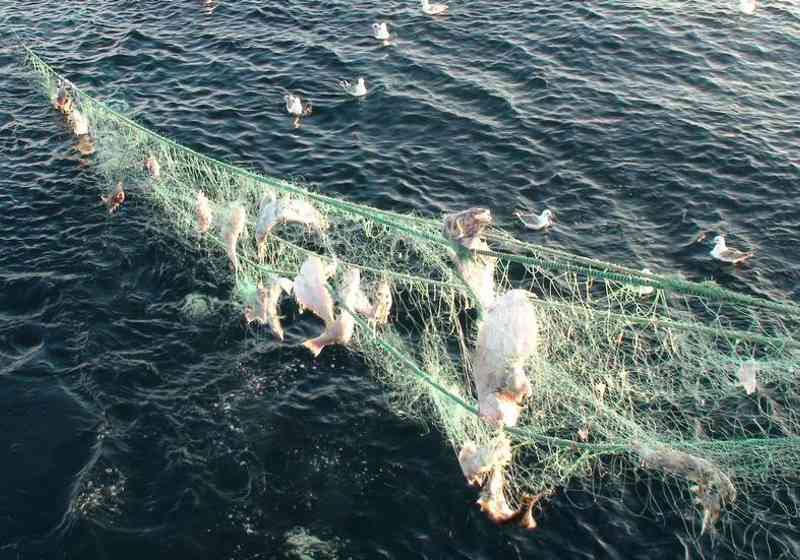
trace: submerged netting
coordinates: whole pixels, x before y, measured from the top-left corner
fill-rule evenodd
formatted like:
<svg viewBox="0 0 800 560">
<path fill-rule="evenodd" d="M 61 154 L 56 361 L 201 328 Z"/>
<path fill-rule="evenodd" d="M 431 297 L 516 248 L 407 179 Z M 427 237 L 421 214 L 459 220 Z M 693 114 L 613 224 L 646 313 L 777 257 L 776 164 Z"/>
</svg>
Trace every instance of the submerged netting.
<svg viewBox="0 0 800 560">
<path fill-rule="evenodd" d="M 232 296 L 247 321 L 265 323 L 276 337 L 283 338 L 279 305 L 290 306 L 292 298 L 324 321 L 321 338 L 304 344 L 315 354 L 327 343 L 342 344 L 361 355 L 407 415 L 436 425 L 457 452 L 464 476 L 475 486 L 481 509 L 495 522 L 536 526 L 535 517 L 551 496 L 580 489 L 592 496 L 622 500 L 621 490 L 638 492 L 653 512 L 672 509 L 687 520 L 687 534 L 701 544 L 707 539 L 737 553 L 755 554 L 764 547 L 789 554 L 793 544 L 783 537 L 799 517 L 792 489 L 800 474 L 800 445 L 797 384 L 800 342 L 794 335 L 800 318 L 800 306 L 731 292 L 711 283 L 692 283 L 675 276 L 655 275 L 523 242 L 491 226 L 490 211 L 476 209 L 438 220 L 402 215 L 331 198 L 206 157 L 140 126 L 61 78 L 37 55 L 26 49 L 26 58 L 49 98 L 66 112 L 98 178 L 110 210 L 125 199 L 118 193 L 134 188 L 159 209 L 188 244 L 208 247 L 219 253 L 219 272 L 236 280 Z"/>
</svg>

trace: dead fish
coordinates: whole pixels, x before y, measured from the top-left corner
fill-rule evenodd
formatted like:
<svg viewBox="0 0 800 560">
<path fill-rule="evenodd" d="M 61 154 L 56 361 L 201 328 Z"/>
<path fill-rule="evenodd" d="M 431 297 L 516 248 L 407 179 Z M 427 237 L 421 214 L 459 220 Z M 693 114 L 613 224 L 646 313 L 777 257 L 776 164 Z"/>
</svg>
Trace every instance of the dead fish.
<svg viewBox="0 0 800 560">
<path fill-rule="evenodd" d="M 392 295 L 390 286 L 388 282 L 384 280 L 378 284 L 374 297 L 374 303 L 369 309 L 366 314 L 368 321 L 374 325 L 383 325 L 388 323 L 389 314 L 391 310 L 393 303 Z"/>
<path fill-rule="evenodd" d="M 259 260 L 263 261 L 266 250 L 266 240 L 273 227 L 278 223 L 278 203 L 274 192 L 269 191 L 262 199 L 260 203 L 259 214 L 255 229 L 255 233 Z"/>
<path fill-rule="evenodd" d="M 443 235 L 449 239 L 460 243 L 466 247 L 475 239 L 481 237 L 486 227 L 492 223 L 492 218 L 490 210 L 476 207 L 456 213 L 445 215 L 443 227 Z"/>
<path fill-rule="evenodd" d="M 459 274 L 482 308 L 487 309 L 493 305 L 495 298 L 495 289 L 494 274 L 497 258 L 476 254 L 467 259 L 456 258 L 456 264 Z M 475 238 L 467 247 L 471 249 L 488 250 L 488 245 L 481 239 Z"/>
<path fill-rule="evenodd" d="M 212 215 L 209 202 L 207 198 L 202 191 L 198 191 L 196 198 L 196 209 L 198 224 L 198 230 L 200 234 L 208 232 L 210 228 L 212 219 Z"/>
<path fill-rule="evenodd" d="M 514 515 L 515 511 L 509 505 L 506 498 L 504 489 L 505 483 L 504 472 L 502 468 L 493 468 L 477 502 L 483 512 L 493 521 L 497 523 L 504 523 L 509 518 Z"/>
<path fill-rule="evenodd" d="M 514 509 L 508 504 L 505 492 L 505 486 L 504 467 L 496 467 L 491 470 L 488 480 L 484 484 L 480 497 L 477 502 L 481 510 L 486 513 L 490 520 L 499 525 L 508 525 L 517 523 L 522 527 L 528 529 L 535 529 L 537 525 L 532 513 L 533 508 L 544 496 L 549 495 L 549 491 L 536 496 L 525 496 L 522 500 L 519 509 Z"/>
<path fill-rule="evenodd" d="M 95 147 L 93 142 L 89 135 L 84 135 L 79 137 L 79 140 L 76 148 L 82 155 L 87 156 L 91 155 L 95 153 Z"/>
<path fill-rule="evenodd" d="M 319 355 L 323 348 L 328 345 L 339 344 L 345 345 L 349 343 L 354 332 L 355 320 L 348 309 L 357 310 L 365 306 L 366 298 L 360 288 L 360 270 L 353 268 L 345 272 L 342 279 L 342 284 L 338 295 L 345 307 L 341 309 L 338 317 L 330 326 L 326 326 L 325 331 L 318 337 L 305 341 L 302 345 L 310 350 L 315 357 Z"/>
<path fill-rule="evenodd" d="M 71 121 L 73 129 L 74 134 L 79 137 L 85 135 L 89 135 L 88 122 L 86 117 L 78 110 L 76 109 L 71 112 Z"/>
<path fill-rule="evenodd" d="M 59 80 L 59 86 L 54 103 L 55 108 L 63 113 L 63 114 L 68 115 L 72 112 L 73 104 L 67 88 L 67 84 L 63 80 Z"/>
<path fill-rule="evenodd" d="M 519 416 L 519 405 L 523 399 L 530 396 L 532 391 L 530 383 L 523 366 L 536 350 L 538 343 L 538 322 L 535 308 L 531 302 L 534 295 L 524 290 L 510 290 L 498 299 L 487 314 L 479 329 L 472 375 L 475 383 L 481 416 L 493 425 L 502 426 L 514 426 Z"/>
<path fill-rule="evenodd" d="M 487 475 L 496 467 L 502 467 L 510 463 L 512 457 L 509 439 L 501 432 L 499 435 L 489 442 L 479 447 L 472 441 L 465 442 L 458 455 L 458 460 L 464 475 L 469 485 L 482 485 Z"/>
<path fill-rule="evenodd" d="M 148 172 L 150 176 L 157 180 L 160 178 L 160 166 L 158 162 L 154 156 L 150 155 L 144 162 L 144 169 Z"/>
<path fill-rule="evenodd" d="M 106 205 L 110 214 L 111 214 L 118 210 L 125 200 L 125 194 L 123 190 L 122 182 L 119 181 L 113 193 L 106 196 L 101 196 L 101 202 Z"/>
<path fill-rule="evenodd" d="M 284 333 L 278 312 L 278 302 L 282 293 L 291 294 L 293 287 L 292 281 L 282 277 L 278 278 L 272 277 L 266 288 L 260 280 L 257 286 L 255 302 L 255 307 L 245 307 L 245 317 L 248 323 L 255 321 L 261 324 L 268 324 L 274 333 L 280 340 L 284 340 Z"/>
<path fill-rule="evenodd" d="M 733 503 L 736 497 L 736 490 L 730 478 L 715 465 L 706 459 L 677 450 L 669 448 L 656 449 L 634 441 L 632 448 L 639 456 L 643 467 L 659 469 L 671 474 L 682 477 L 694 484 L 690 489 L 697 496 L 699 504 L 703 506 L 704 511 L 702 531 L 714 531 L 714 526 L 719 518 L 723 505 Z"/>
<path fill-rule="evenodd" d="M 327 286 L 327 280 L 335 271 L 335 265 L 325 266 L 317 256 L 309 256 L 304 262 L 298 274 L 294 280 L 294 297 L 302 310 L 307 308 L 324 321 L 326 328 L 334 323 L 334 303 Z"/>
<path fill-rule="evenodd" d="M 756 379 L 757 365 L 753 362 L 745 362 L 740 365 L 737 372 L 738 383 L 736 383 L 736 387 L 743 387 L 745 390 L 747 395 L 750 395 L 758 389 L 758 384 Z"/>
<path fill-rule="evenodd" d="M 246 214 L 244 209 L 239 204 L 231 210 L 228 220 L 223 229 L 223 239 L 225 243 L 226 252 L 229 257 L 234 272 L 238 272 L 240 267 L 237 251 L 237 243 L 239 238 L 244 230 L 246 222 Z"/>
<path fill-rule="evenodd" d="M 273 191 L 269 191 L 261 201 L 259 215 L 256 226 L 256 240 L 258 248 L 259 258 L 263 260 L 266 249 L 266 240 L 273 228 L 281 224 L 294 223 L 300 224 L 322 233 L 326 227 L 322 214 L 308 202 L 302 199 L 288 198 L 278 199 Z"/>
</svg>

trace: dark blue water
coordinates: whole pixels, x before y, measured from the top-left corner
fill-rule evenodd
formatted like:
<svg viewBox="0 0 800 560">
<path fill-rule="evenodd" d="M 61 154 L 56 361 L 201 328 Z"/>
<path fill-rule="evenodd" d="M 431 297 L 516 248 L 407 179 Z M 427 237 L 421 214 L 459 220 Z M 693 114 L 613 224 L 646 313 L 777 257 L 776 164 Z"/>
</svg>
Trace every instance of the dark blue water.
<svg viewBox="0 0 800 560">
<path fill-rule="evenodd" d="M 799 300 L 797 179 L 800 162 L 800 9 L 791 2 L 767 2 L 751 17 L 742 16 L 727 2 L 454 2 L 446 19 L 423 17 L 414 2 L 231 1 L 0 2 L 4 31 L 14 30 L 75 82 L 152 128 L 205 153 L 276 176 L 299 178 L 326 193 L 388 209 L 431 216 L 477 204 L 491 206 L 501 224 L 529 240 L 637 267 L 644 266 L 771 297 Z M 292 322 L 286 346 L 252 333 L 227 301 L 231 284 L 212 274 L 209 254 L 178 244 L 163 220 L 134 198 L 112 219 L 98 206 L 96 177 L 80 163 L 64 124 L 30 83 L 7 33 L 0 46 L 0 558 L 170 558 L 684 558 L 685 520 L 697 514 L 689 505 L 683 515 L 633 515 L 611 500 L 594 504 L 579 494 L 558 496 L 545 508 L 533 533 L 491 526 L 477 510 L 474 491 L 465 486 L 453 453 L 437 432 L 392 412 L 385 392 L 358 358 L 337 347 L 314 362 L 294 344 L 303 322 Z M 706 256 L 711 246 L 694 241 L 707 230 L 728 234 L 731 245 L 757 251 L 750 265 L 737 269 L 719 267 Z M 552 208 L 561 222 L 546 235 L 523 231 L 513 221 L 512 210 Z M 283 90 L 297 91 L 314 103 L 315 113 L 295 131 L 283 108 Z M 335 80 L 364 75 L 371 90 L 363 101 L 344 98 Z M 212 294 L 212 311 L 198 319 L 181 312 L 188 294 Z M 369 36 L 371 22 L 386 19 L 397 39 L 385 48 Z M 707 541 L 703 554 L 727 556 Z"/>
</svg>

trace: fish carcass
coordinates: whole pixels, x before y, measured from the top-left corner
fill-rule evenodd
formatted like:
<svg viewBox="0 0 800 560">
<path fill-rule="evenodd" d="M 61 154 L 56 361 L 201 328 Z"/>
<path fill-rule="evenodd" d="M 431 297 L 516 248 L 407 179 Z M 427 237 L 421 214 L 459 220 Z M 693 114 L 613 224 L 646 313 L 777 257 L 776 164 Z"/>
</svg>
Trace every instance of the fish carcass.
<svg viewBox="0 0 800 560">
<path fill-rule="evenodd" d="M 356 311 L 363 311 L 369 304 L 360 287 L 360 270 L 353 268 L 346 271 L 343 276 L 341 287 L 338 294 L 341 299 L 344 308 L 340 309 L 339 315 L 333 323 L 327 324 L 324 332 L 316 338 L 305 341 L 303 345 L 311 351 L 317 357 L 325 346 L 335 344 L 348 344 L 352 337 L 355 325 L 355 320 L 349 310 Z"/>
<path fill-rule="evenodd" d="M 478 399 L 480 416 L 491 424 L 497 426 L 514 426 L 519 418 L 521 401 L 532 394 L 531 384 L 524 370 L 525 364 L 536 350 L 538 343 L 538 324 L 536 311 L 531 301 L 533 294 L 523 290 L 510 290 L 497 299 L 480 326 L 472 373 Z"/>
<path fill-rule="evenodd" d="M 334 307 L 333 300 L 327 286 L 327 280 L 335 271 L 335 265 L 325 266 L 318 256 L 309 256 L 304 262 L 298 274 L 294 280 L 294 296 L 301 310 L 308 309 L 324 321 L 327 328 L 334 323 Z"/>
<path fill-rule="evenodd" d="M 284 333 L 278 312 L 278 302 L 282 293 L 291 294 L 293 287 L 292 281 L 285 278 L 272 277 L 265 288 L 260 280 L 256 288 L 255 307 L 245 307 L 245 316 L 248 323 L 255 321 L 261 324 L 268 324 L 274 333 L 280 340 L 284 340 Z"/>
<path fill-rule="evenodd" d="M 244 208 L 237 204 L 231 211 L 223 229 L 223 238 L 225 245 L 226 252 L 230 260 L 234 272 L 238 272 L 240 265 L 237 252 L 237 246 L 238 240 L 244 230 L 246 222 L 246 214 Z"/>
<path fill-rule="evenodd" d="M 255 233 L 259 259 L 263 260 L 266 250 L 266 242 L 267 238 L 275 226 L 288 223 L 298 223 L 314 230 L 321 234 L 327 226 L 321 213 L 308 202 L 302 199 L 288 198 L 278 199 L 273 191 L 269 191 L 262 199 L 260 203 L 259 216 L 256 225 Z"/>
</svg>

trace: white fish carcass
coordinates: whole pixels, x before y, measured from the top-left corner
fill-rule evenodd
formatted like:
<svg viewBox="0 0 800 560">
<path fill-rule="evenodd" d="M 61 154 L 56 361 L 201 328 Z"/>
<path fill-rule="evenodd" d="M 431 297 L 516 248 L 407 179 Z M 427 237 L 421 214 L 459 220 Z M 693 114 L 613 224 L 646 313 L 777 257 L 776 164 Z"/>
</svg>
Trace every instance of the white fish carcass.
<svg viewBox="0 0 800 560">
<path fill-rule="evenodd" d="M 466 441 L 458 455 L 458 460 L 465 477 L 469 485 L 481 485 L 485 480 L 486 476 L 496 467 L 502 467 L 510 463 L 512 457 L 509 439 L 502 432 L 491 441 L 479 448 L 473 441 Z"/>
<path fill-rule="evenodd" d="M 488 309 L 495 301 L 495 289 L 494 274 L 497 258 L 488 256 L 476 254 L 468 259 L 457 259 L 456 263 L 458 271 L 464 281 L 474 295 L 481 307 Z M 468 249 L 489 250 L 488 245 L 481 239 L 476 238 L 469 244 Z"/>
<path fill-rule="evenodd" d="M 497 299 L 480 326 L 472 374 L 475 383 L 481 416 L 494 426 L 516 426 L 522 400 L 532 394 L 530 382 L 524 370 L 525 364 L 536 350 L 538 343 L 538 323 L 535 309 L 531 301 L 533 294 L 523 290 L 510 290 Z"/>
<path fill-rule="evenodd" d="M 149 174 L 149 175 L 155 179 L 160 179 L 160 165 L 154 156 L 151 155 L 145 160 L 144 165 L 145 169 Z"/>
<path fill-rule="evenodd" d="M 307 308 L 325 322 L 326 328 L 334 323 L 334 303 L 327 286 L 327 280 L 335 272 L 335 265 L 325 266 L 318 256 L 309 256 L 301 267 L 300 271 L 294 280 L 294 296 L 302 311 Z"/>
<path fill-rule="evenodd" d="M 374 297 L 374 302 L 368 309 L 365 314 L 369 322 L 379 326 L 388 323 L 389 314 L 391 310 L 393 303 L 392 295 L 390 286 L 388 282 L 384 280 L 379 283 L 376 289 Z"/>
<path fill-rule="evenodd" d="M 756 379 L 757 367 L 755 363 L 751 362 L 747 362 L 742 364 L 741 364 L 737 372 L 738 382 L 735 386 L 744 388 L 747 395 L 750 395 L 756 391 L 758 387 L 758 384 Z"/>
<path fill-rule="evenodd" d="M 71 117 L 72 125 L 74 134 L 79 137 L 85 135 L 89 134 L 88 124 L 88 120 L 83 113 L 76 109 L 72 111 Z"/>
<path fill-rule="evenodd" d="M 225 245 L 226 252 L 230 260 L 234 272 L 238 272 L 240 267 L 237 251 L 237 246 L 238 240 L 244 230 L 246 223 L 246 216 L 245 209 L 238 205 L 231 210 L 228 220 L 225 224 L 223 230 L 223 238 Z"/>
<path fill-rule="evenodd" d="M 660 470 L 681 477 L 694 484 L 690 489 L 696 496 L 697 501 L 703 508 L 702 533 L 715 531 L 715 525 L 719 518 L 723 505 L 733 503 L 736 497 L 736 490 L 730 478 L 722 470 L 709 460 L 681 451 L 665 447 L 657 448 L 634 442 L 631 447 L 639 456 L 643 467 Z"/>
<path fill-rule="evenodd" d="M 321 234 L 326 229 L 326 223 L 321 213 L 307 201 L 300 199 L 288 198 L 278 199 L 273 192 L 267 192 L 260 204 L 259 217 L 257 221 L 255 234 L 258 249 L 259 259 L 263 260 L 266 250 L 266 241 L 273 228 L 280 224 L 297 223 L 310 228 Z"/>
<path fill-rule="evenodd" d="M 210 205 L 208 200 L 202 191 L 198 191 L 196 198 L 196 209 L 198 224 L 198 230 L 200 234 L 208 232 L 211 226 L 212 216 Z"/>
<path fill-rule="evenodd" d="M 347 309 L 341 309 L 338 318 L 330 325 L 326 324 L 326 329 L 319 337 L 307 340 L 302 344 L 317 357 L 324 347 L 333 344 L 348 344 L 352 337 L 355 326 L 355 320 L 348 309 L 355 311 L 363 310 L 369 303 L 360 288 L 360 271 L 354 268 L 346 271 L 343 276 L 342 283 L 339 293 L 342 302 Z"/>
<path fill-rule="evenodd" d="M 285 278 L 280 278 L 272 277 L 266 287 L 259 281 L 256 292 L 255 304 L 254 308 L 249 306 L 245 309 L 245 317 L 248 323 L 255 321 L 261 324 L 268 324 L 274 333 L 280 340 L 284 340 L 284 333 L 278 312 L 278 302 L 282 293 L 291 294 L 293 287 L 292 281 Z"/>
<path fill-rule="evenodd" d="M 481 237 L 484 231 L 493 221 L 490 210 L 483 208 L 475 207 L 457 213 L 445 215 L 443 226 L 443 235 L 452 241 L 456 241 L 468 248 L 475 248 L 470 246 L 473 242 Z"/>
</svg>

